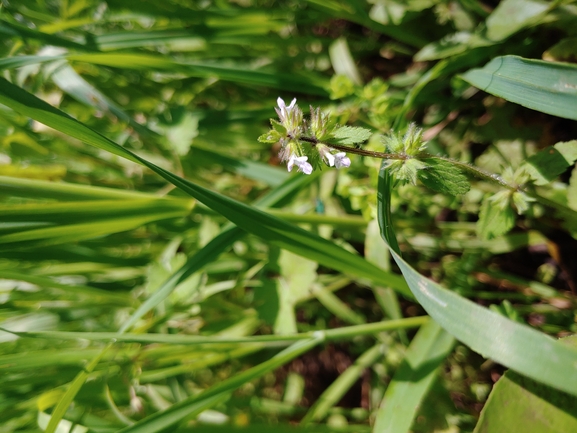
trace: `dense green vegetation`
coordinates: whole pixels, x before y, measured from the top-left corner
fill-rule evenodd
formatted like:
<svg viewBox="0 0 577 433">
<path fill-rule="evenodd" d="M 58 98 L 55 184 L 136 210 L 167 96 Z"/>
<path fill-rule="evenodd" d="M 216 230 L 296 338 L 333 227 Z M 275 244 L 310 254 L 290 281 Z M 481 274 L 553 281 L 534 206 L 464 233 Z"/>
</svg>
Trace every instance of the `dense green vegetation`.
<svg viewBox="0 0 577 433">
<path fill-rule="evenodd" d="M 0 344 L 0 432 L 176 432 L 183 431 L 512 432 L 577 432 L 577 190 L 577 6 L 571 1 L 505 0 L 501 3 L 472 0 L 326 0 L 264 1 L 0 0 Z"/>
</svg>

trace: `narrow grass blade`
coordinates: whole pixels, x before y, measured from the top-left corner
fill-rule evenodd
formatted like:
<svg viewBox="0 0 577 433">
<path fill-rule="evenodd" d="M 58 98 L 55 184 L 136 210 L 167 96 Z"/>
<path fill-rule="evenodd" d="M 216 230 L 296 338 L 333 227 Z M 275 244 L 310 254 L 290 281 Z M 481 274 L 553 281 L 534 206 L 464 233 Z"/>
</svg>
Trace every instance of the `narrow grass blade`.
<svg viewBox="0 0 577 433">
<path fill-rule="evenodd" d="M 112 347 L 112 342 L 96 356 L 91 361 L 75 378 L 70 384 L 66 392 L 53 411 L 49 422 L 44 433 L 54 433 L 68 408 L 76 395 L 84 383 L 110 347 Z"/>
<path fill-rule="evenodd" d="M 145 138 L 158 138 L 159 134 L 151 130 L 147 127 L 137 122 L 116 104 L 101 92 L 85 80 L 65 61 L 60 61 L 48 66 L 53 71 L 50 77 L 55 84 L 62 90 L 80 102 L 93 107 L 99 110 L 103 110 L 115 116 L 122 121 L 127 123 L 140 135 Z"/>
<path fill-rule="evenodd" d="M 354 364 L 345 370 L 323 393 L 309 410 L 305 416 L 301 421 L 301 425 L 305 425 L 311 422 L 322 420 L 333 406 L 338 403 L 364 372 L 368 368 L 374 364 L 379 358 L 383 356 L 383 348 L 382 344 L 377 344 L 366 351 L 356 360 Z"/>
<path fill-rule="evenodd" d="M 1 20 L 0 21 L 0 34 L 14 37 L 15 36 L 25 39 L 33 39 L 41 41 L 46 45 L 52 45 L 82 50 L 83 51 L 88 49 L 88 47 L 70 40 L 54 35 L 52 35 L 34 30 L 27 27 Z"/>
<path fill-rule="evenodd" d="M 12 332 L 23 337 L 27 337 L 62 340 L 79 339 L 94 341 L 106 341 L 113 340 L 120 342 L 178 344 L 179 345 L 191 345 L 257 343 L 264 343 L 287 344 L 294 341 L 311 339 L 315 335 L 315 331 L 296 334 L 282 335 L 260 335 L 244 337 L 203 336 L 159 334 L 148 333 L 144 334 L 113 332 L 81 332 L 48 331 L 44 332 Z M 377 322 L 367 324 L 336 328 L 324 331 L 325 339 L 331 341 L 349 340 L 364 335 L 372 335 L 382 332 L 419 327 L 426 323 L 430 320 L 428 316 L 415 317 Z"/>
<path fill-rule="evenodd" d="M 0 189 L 2 194 L 19 197 L 36 198 L 41 197 L 45 199 L 90 201 L 93 200 L 118 200 L 151 199 L 159 199 L 156 195 L 140 192 L 100 187 L 89 185 L 84 185 L 61 182 L 53 182 L 41 180 L 10 177 L 6 176 L 0 176 Z"/>
<path fill-rule="evenodd" d="M 429 390 L 437 375 L 437 370 L 441 364 L 450 353 L 454 345 L 454 338 L 440 327 L 436 322 L 431 321 L 421 327 L 409 346 L 405 358 L 395 374 L 386 391 L 376 417 L 373 432 L 377 433 L 401 433 L 408 432 L 413 423 L 421 403 Z"/>
<path fill-rule="evenodd" d="M 114 53 L 98 54 L 72 54 L 67 56 L 68 60 L 102 65 L 126 69 L 153 69 L 173 71 L 177 70 L 193 77 L 216 77 L 222 80 L 244 84 L 268 87 L 293 92 L 297 89 L 299 93 L 305 93 L 323 96 L 327 96 L 326 83 L 322 77 L 312 81 L 311 77 L 303 77 L 293 74 L 274 72 L 268 72 L 246 68 L 196 62 L 192 63 L 177 62 L 165 57 L 141 54 Z"/>
</svg>

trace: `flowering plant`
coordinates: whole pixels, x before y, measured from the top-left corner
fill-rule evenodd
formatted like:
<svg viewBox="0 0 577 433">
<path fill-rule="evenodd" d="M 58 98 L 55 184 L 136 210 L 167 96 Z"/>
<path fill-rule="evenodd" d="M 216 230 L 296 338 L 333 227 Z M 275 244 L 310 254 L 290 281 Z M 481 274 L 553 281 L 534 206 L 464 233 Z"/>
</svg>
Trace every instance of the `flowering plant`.
<svg viewBox="0 0 577 433">
<path fill-rule="evenodd" d="M 359 127 L 340 126 L 318 108 L 310 107 L 310 117 L 308 121 L 304 119 L 303 113 L 296 103 L 295 97 L 287 107 L 283 99 L 278 97 L 276 111 L 280 120 L 271 119 L 272 130 L 259 137 L 259 141 L 271 144 L 280 142 L 281 148 L 279 155 L 281 161 L 287 161 L 287 168 L 289 172 L 296 166 L 299 172 L 310 175 L 315 167 L 321 168 L 325 165 L 330 167 L 347 168 L 352 164 L 346 153 L 352 153 L 385 159 L 384 167 L 389 169 L 398 180 L 415 184 L 419 171 L 429 167 L 420 159 L 425 155 L 424 151 L 425 145 L 422 139 L 422 131 L 412 123 L 404 136 L 392 134 L 381 138 L 388 153 L 367 151 L 350 145 L 357 145 L 368 140 L 374 134 L 370 130 Z"/>
<path fill-rule="evenodd" d="M 287 168 L 290 173 L 295 165 L 300 173 L 311 174 L 314 167 L 320 167 L 324 164 L 330 167 L 343 168 L 349 167 L 351 163 L 345 152 L 338 150 L 342 147 L 331 146 L 331 139 L 334 139 L 337 126 L 326 114 L 321 113 L 319 108 L 315 109 L 311 108 L 310 120 L 306 123 L 303 119 L 303 113 L 296 103 L 296 98 L 287 106 L 280 96 L 277 100 L 278 108 L 274 108 L 279 116 L 279 121 L 271 119 L 272 129 L 266 134 L 259 137 L 259 141 L 266 143 L 280 143 L 281 147 L 279 154 L 281 161 L 287 161 Z M 369 135 L 365 134 L 367 139 L 370 135 L 370 130 Z"/>
</svg>

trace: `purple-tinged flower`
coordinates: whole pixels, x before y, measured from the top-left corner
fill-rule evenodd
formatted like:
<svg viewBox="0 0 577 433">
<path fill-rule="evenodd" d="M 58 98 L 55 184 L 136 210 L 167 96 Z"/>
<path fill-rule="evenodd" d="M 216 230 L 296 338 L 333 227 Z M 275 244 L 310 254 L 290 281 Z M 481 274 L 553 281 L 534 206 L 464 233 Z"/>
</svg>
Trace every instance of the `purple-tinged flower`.
<svg viewBox="0 0 577 433">
<path fill-rule="evenodd" d="M 287 164 L 287 168 L 290 173 L 295 165 L 298 167 L 298 171 L 303 173 L 309 175 L 311 174 L 313 169 L 311 164 L 307 162 L 308 158 L 307 156 L 298 157 L 294 154 L 292 154 L 289 159 Z"/>
<path fill-rule="evenodd" d="M 351 162 L 349 158 L 347 157 L 345 152 L 340 152 L 334 155 L 335 159 L 335 165 L 337 169 L 344 168 L 342 167 L 347 168 L 350 166 Z"/>
</svg>

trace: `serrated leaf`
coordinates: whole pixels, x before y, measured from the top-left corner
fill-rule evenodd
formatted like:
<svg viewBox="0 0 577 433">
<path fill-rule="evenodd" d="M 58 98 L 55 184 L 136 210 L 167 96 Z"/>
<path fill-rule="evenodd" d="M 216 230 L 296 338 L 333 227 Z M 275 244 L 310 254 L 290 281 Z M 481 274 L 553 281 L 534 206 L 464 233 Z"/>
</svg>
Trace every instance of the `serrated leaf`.
<svg viewBox="0 0 577 433">
<path fill-rule="evenodd" d="M 427 165 L 426 169 L 418 171 L 418 178 L 424 185 L 433 190 L 444 194 L 455 195 L 465 194 L 470 188 L 470 184 L 467 178 L 458 167 L 449 161 L 438 158 L 429 158 L 421 160 Z"/>
<path fill-rule="evenodd" d="M 269 144 L 273 144 L 279 141 L 279 139 L 278 134 L 274 131 L 272 130 L 268 132 L 259 136 L 257 139 L 259 142 Z"/>
<path fill-rule="evenodd" d="M 524 164 L 527 172 L 531 177 L 536 185 L 544 185 L 550 182 L 556 178 L 571 166 L 577 159 L 577 140 L 573 140 L 568 142 L 560 142 L 543 150 L 527 159 Z"/>
<path fill-rule="evenodd" d="M 332 134 L 334 136 L 330 139 L 330 143 L 342 145 L 351 145 L 364 142 L 370 138 L 373 133 L 372 131 L 361 127 L 356 127 L 344 126 L 334 130 Z"/>
<path fill-rule="evenodd" d="M 509 206 L 503 207 L 490 198 L 483 201 L 479 215 L 479 219 L 476 226 L 477 234 L 482 238 L 487 240 L 495 238 L 505 234 L 512 229 L 515 223 L 515 211 Z"/>
</svg>

